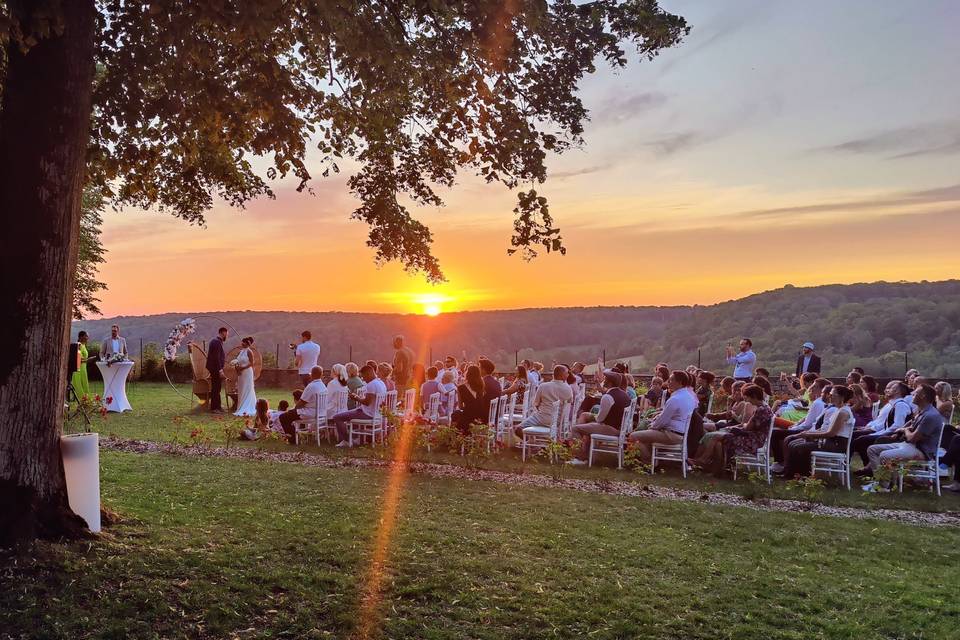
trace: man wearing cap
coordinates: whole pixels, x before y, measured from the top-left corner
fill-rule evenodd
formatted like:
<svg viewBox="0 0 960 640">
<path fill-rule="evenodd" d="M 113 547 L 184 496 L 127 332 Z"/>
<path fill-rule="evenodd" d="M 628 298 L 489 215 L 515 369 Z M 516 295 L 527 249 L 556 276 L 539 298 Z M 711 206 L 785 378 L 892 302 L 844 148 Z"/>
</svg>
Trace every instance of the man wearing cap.
<svg viewBox="0 0 960 640">
<path fill-rule="evenodd" d="M 798 357 L 796 369 L 796 376 L 799 377 L 804 373 L 810 372 L 820 374 L 821 372 L 821 359 L 814 351 L 815 347 L 813 343 L 808 341 L 802 345 L 802 352 Z"/>
</svg>

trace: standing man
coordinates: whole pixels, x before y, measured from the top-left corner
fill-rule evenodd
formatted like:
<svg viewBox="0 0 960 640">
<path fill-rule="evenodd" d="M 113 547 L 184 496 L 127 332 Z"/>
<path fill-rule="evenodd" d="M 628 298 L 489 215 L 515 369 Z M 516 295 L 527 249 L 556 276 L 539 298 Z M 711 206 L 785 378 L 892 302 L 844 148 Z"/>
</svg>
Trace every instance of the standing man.
<svg viewBox="0 0 960 640">
<path fill-rule="evenodd" d="M 392 374 L 398 393 L 402 395 L 410 385 L 412 378 L 414 359 L 414 354 L 412 350 L 404 344 L 404 336 L 398 334 L 393 340 L 393 347 L 395 351 Z"/>
<path fill-rule="evenodd" d="M 798 357 L 795 376 L 799 377 L 804 373 L 809 372 L 819 374 L 821 373 L 821 359 L 814 351 L 815 347 L 813 343 L 808 341 L 803 344 L 801 355 Z"/>
<path fill-rule="evenodd" d="M 753 373 L 756 362 L 756 355 L 752 350 L 752 341 L 748 338 L 742 338 L 739 343 L 739 353 L 734 353 L 733 347 L 729 345 L 726 348 L 726 361 L 731 364 L 735 365 L 733 376 L 736 380 L 751 381 L 753 377 Z"/>
<path fill-rule="evenodd" d="M 111 336 L 105 339 L 101 346 L 100 356 L 102 360 L 108 359 L 116 354 L 121 354 L 126 357 L 128 353 L 125 338 L 120 336 L 120 327 L 115 324 L 111 326 Z"/>
<path fill-rule="evenodd" d="M 206 368 L 210 374 L 210 412 L 215 413 L 222 413 L 221 397 L 222 383 L 224 376 L 225 356 L 224 343 L 229 333 L 227 327 L 219 327 L 217 336 L 211 340 L 208 350 L 206 364 Z"/>
<path fill-rule="evenodd" d="M 301 335 L 301 344 L 297 345 L 295 352 L 295 364 L 298 369 L 298 373 L 303 387 L 309 386 L 311 380 L 311 373 L 314 367 L 318 366 L 318 362 L 321 351 L 321 347 L 312 340 L 312 336 L 310 330 L 304 330 Z"/>
</svg>

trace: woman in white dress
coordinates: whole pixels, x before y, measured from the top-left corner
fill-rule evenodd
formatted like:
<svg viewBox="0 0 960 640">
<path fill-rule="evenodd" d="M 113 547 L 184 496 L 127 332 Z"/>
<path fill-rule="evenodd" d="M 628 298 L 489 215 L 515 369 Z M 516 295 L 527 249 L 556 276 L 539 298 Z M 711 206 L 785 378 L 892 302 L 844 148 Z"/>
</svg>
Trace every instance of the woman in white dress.
<svg viewBox="0 0 960 640">
<path fill-rule="evenodd" d="M 248 336 L 241 340 L 242 348 L 233 363 L 238 374 L 237 386 L 238 390 L 238 396 L 237 409 L 234 415 L 239 416 L 256 416 L 256 405 L 257 401 L 254 384 L 254 372 L 253 368 L 254 360 L 250 347 L 254 341 L 253 337 Z"/>
</svg>

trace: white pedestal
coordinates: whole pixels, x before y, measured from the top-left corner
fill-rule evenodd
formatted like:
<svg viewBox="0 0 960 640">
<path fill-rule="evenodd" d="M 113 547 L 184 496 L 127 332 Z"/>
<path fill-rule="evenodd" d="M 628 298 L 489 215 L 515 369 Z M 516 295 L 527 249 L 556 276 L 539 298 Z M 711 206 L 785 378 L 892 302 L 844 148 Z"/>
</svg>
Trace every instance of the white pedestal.
<svg viewBox="0 0 960 640">
<path fill-rule="evenodd" d="M 133 410 L 126 396 L 125 389 L 127 377 L 134 366 L 133 362 L 128 361 L 108 365 L 103 362 L 97 362 L 97 366 L 100 371 L 104 381 L 104 390 L 101 401 L 108 411 L 117 412 Z"/>
<path fill-rule="evenodd" d="M 86 521 L 91 532 L 101 531 L 99 475 L 99 437 L 97 433 L 82 433 L 61 436 L 61 451 L 66 481 L 69 505 L 72 510 Z"/>
</svg>

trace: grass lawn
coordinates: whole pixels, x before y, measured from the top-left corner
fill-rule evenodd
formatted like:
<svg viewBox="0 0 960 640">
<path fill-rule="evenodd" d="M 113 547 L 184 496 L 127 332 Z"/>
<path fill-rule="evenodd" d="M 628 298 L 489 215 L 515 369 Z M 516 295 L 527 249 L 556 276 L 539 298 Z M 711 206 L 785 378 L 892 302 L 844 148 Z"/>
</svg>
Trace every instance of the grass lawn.
<svg viewBox="0 0 960 640">
<path fill-rule="evenodd" d="M 350 637 L 362 619 L 368 621 L 374 637 L 447 638 L 857 638 L 956 638 L 960 611 L 960 534 L 957 530 L 656 501 L 551 489 L 518 489 L 500 484 L 408 476 L 400 493 L 396 525 L 389 539 L 380 594 L 366 614 L 361 606 L 388 483 L 387 470 L 310 468 L 292 464 L 103 452 L 102 490 L 105 502 L 127 518 L 102 541 L 37 545 L 28 558 L 0 557 L 0 636 L 39 638 Z"/>
<path fill-rule="evenodd" d="M 105 418 L 95 417 L 93 428 L 103 434 L 123 438 L 170 441 L 178 434 L 185 439 L 190 430 L 189 426 L 174 424 L 174 417 L 190 414 L 190 403 L 178 395 L 167 384 L 133 383 L 128 386 L 128 397 L 135 411 L 122 414 L 110 414 Z M 667 468 L 665 473 L 650 475 L 616 470 L 609 456 L 601 466 L 590 469 L 565 469 L 566 477 L 633 481 L 700 490 L 783 498 L 798 498 L 798 492 L 789 490 L 784 480 L 776 480 L 772 487 L 754 485 L 743 479 L 736 481 L 695 474 L 684 480 L 675 468 Z M 820 501 L 828 505 L 911 509 L 927 511 L 960 511 L 960 496 L 946 492 L 939 498 L 929 491 L 914 489 L 901 494 L 864 494 L 855 487 L 853 491 L 840 488 L 835 478 L 830 481 Z M 548 465 L 541 461 L 522 463 L 518 451 L 505 451 L 480 463 L 481 467 L 519 473 L 550 473 Z M 324 444 L 320 447 L 302 443 L 301 449 L 330 457 L 349 456 L 389 457 L 391 452 L 382 448 L 361 447 L 346 451 Z M 203 424 L 215 444 L 224 444 L 223 423 L 206 414 L 190 417 L 190 424 Z M 463 465 L 466 461 L 458 455 L 414 450 L 412 460 Z M 287 389 L 258 389 L 258 396 L 267 398 L 273 409 L 281 399 L 291 399 Z M 279 450 L 291 450 L 285 442 L 235 444 Z M 81 421 L 73 420 L 68 428 L 76 432 L 85 428 Z M 190 395 L 190 385 L 177 387 L 186 398 Z M 93 392 L 100 393 L 100 383 L 93 383 Z"/>
</svg>

